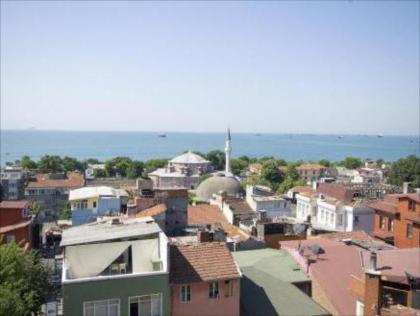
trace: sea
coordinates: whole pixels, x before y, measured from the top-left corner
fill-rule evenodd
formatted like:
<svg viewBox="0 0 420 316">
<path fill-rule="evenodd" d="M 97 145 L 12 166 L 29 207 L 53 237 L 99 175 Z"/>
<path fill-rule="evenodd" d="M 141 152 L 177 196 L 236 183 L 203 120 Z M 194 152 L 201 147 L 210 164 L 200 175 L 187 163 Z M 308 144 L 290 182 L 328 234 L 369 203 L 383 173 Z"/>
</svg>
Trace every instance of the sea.
<svg viewBox="0 0 420 316">
<path fill-rule="evenodd" d="M 205 152 L 216 149 L 223 150 L 226 136 L 224 133 L 201 133 L 169 132 L 165 134 L 154 132 L 60 131 L 19 130 L 0 130 L 1 165 L 20 159 L 23 155 L 27 155 L 36 160 L 47 154 L 73 157 L 79 159 L 96 158 L 102 161 L 117 156 L 124 156 L 143 161 L 154 158 L 172 158 L 182 153 L 186 150 Z M 375 159 L 381 158 L 387 161 L 394 161 L 409 155 L 420 155 L 419 138 L 415 136 L 367 135 L 329 135 L 307 134 L 271 134 L 237 133 L 232 132 L 232 157 L 244 156 L 257 157 L 272 156 L 289 160 L 297 160 L 316 161 L 322 159 L 327 159 L 333 161 L 341 160 L 348 156 Z"/>
</svg>

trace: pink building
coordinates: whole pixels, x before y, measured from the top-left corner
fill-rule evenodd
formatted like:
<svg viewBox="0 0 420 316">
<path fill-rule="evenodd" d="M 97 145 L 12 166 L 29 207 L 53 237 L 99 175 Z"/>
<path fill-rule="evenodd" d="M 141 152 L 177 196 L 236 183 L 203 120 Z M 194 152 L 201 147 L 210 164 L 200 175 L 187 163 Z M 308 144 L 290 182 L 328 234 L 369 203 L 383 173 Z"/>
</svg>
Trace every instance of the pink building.
<svg viewBox="0 0 420 316">
<path fill-rule="evenodd" d="M 210 315 L 214 316 L 221 315 L 226 316 L 240 314 L 240 274 L 239 269 L 236 264 L 225 243 L 213 242 L 183 245 L 175 244 L 171 245 L 170 254 L 171 260 L 170 271 L 172 316 L 185 315 Z"/>
</svg>

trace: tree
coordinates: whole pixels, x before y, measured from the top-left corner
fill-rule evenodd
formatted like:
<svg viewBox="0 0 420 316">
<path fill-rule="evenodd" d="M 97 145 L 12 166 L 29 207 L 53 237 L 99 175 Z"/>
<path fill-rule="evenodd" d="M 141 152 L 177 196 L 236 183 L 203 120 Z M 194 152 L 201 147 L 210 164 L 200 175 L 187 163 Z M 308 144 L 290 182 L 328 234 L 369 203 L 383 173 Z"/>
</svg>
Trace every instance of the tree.
<svg viewBox="0 0 420 316">
<path fill-rule="evenodd" d="M 36 169 L 37 167 L 37 163 L 35 161 L 31 160 L 29 156 L 25 155 L 26 156 L 23 156 L 21 160 L 20 165 L 23 169 L 30 170 Z"/>
<path fill-rule="evenodd" d="M 389 183 L 400 186 L 405 182 L 411 182 L 411 186 L 415 188 L 420 187 L 420 158 L 413 155 L 411 155 L 405 158 L 402 158 L 392 164 L 389 173 Z"/>
<path fill-rule="evenodd" d="M 46 300 L 49 287 L 47 279 L 47 270 L 42 264 L 39 255 L 34 251 L 25 251 L 13 242 L 9 243 L 0 244 L 0 315 L 39 315 L 41 306 Z"/>
<path fill-rule="evenodd" d="M 143 173 L 144 167 L 144 163 L 140 161 L 135 161 L 137 160 L 133 161 L 132 161 L 127 170 L 127 178 L 134 179 L 141 177 Z"/>
<path fill-rule="evenodd" d="M 266 180 L 270 185 L 270 187 L 274 190 L 276 190 L 278 186 L 284 179 L 284 174 L 279 170 L 277 162 L 274 160 L 268 160 L 263 163 L 261 173 L 261 178 L 262 180 Z"/>
<path fill-rule="evenodd" d="M 344 165 L 347 169 L 355 169 L 361 166 L 362 166 L 363 163 L 361 159 L 354 157 L 348 157 L 346 158 L 345 159 L 343 163 Z"/>
<path fill-rule="evenodd" d="M 236 159 L 232 159 L 231 162 L 231 172 L 235 175 L 240 175 L 241 171 L 247 168 L 249 164 L 249 160 L 245 160 L 238 158 Z"/>
<path fill-rule="evenodd" d="M 38 163 L 38 167 L 41 171 L 46 172 L 63 172 L 64 168 L 62 160 L 60 156 L 55 155 L 51 156 L 49 155 L 45 155 L 43 156 L 42 156 Z"/>
<path fill-rule="evenodd" d="M 71 206 L 69 201 L 66 201 L 66 202 L 63 208 L 59 214 L 58 218 L 61 220 L 70 220 L 72 216 L 71 210 Z"/>
<path fill-rule="evenodd" d="M 325 159 L 322 159 L 318 161 L 319 164 L 323 166 L 328 168 L 328 167 L 332 166 L 331 165 L 330 161 Z"/>
<path fill-rule="evenodd" d="M 206 156 L 206 159 L 210 161 L 213 166 L 215 170 L 223 170 L 225 167 L 225 153 L 219 150 L 213 150 L 209 152 L 208 152 Z"/>
<path fill-rule="evenodd" d="M 161 168 L 165 167 L 168 162 L 168 159 L 149 159 L 151 160 L 147 160 L 144 164 L 144 174 L 146 175 L 151 172 L 159 168 Z"/>
<path fill-rule="evenodd" d="M 74 158 L 66 156 L 62 159 L 62 164 L 64 171 L 69 172 L 75 171 L 79 171 L 83 172 L 84 171 L 84 167 L 83 163 Z"/>
<path fill-rule="evenodd" d="M 40 205 L 36 202 L 33 202 L 30 207 L 31 210 L 34 215 L 40 214 L 39 213 L 41 209 Z"/>
<path fill-rule="evenodd" d="M 103 178 L 107 176 L 107 174 L 105 170 L 103 169 L 101 169 L 97 168 L 99 169 L 94 169 L 94 170 L 93 174 L 95 178 Z"/>
</svg>

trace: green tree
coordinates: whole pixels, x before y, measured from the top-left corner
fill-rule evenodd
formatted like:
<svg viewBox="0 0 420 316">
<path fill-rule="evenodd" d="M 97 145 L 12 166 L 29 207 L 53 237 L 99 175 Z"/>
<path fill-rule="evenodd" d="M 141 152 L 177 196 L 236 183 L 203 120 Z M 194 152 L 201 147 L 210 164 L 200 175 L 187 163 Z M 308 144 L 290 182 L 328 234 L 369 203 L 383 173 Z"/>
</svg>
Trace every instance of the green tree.
<svg viewBox="0 0 420 316">
<path fill-rule="evenodd" d="M 212 150 L 206 154 L 206 159 L 210 161 L 215 170 L 224 170 L 225 166 L 225 153 L 219 150 Z"/>
<path fill-rule="evenodd" d="M 84 171 L 84 167 L 83 163 L 74 158 L 66 156 L 62 159 L 62 163 L 64 171 L 69 172 L 75 171 L 79 171 L 83 172 Z"/>
<path fill-rule="evenodd" d="M 46 300 L 49 289 L 47 278 L 47 270 L 42 264 L 39 255 L 34 251 L 25 251 L 13 242 L 9 243 L 0 244 L 0 315 L 39 315 L 41 306 Z"/>
<path fill-rule="evenodd" d="M 231 172 L 235 175 L 240 175 L 241 171 L 242 171 L 247 168 L 249 164 L 249 160 L 245 160 L 238 158 L 236 159 L 231 159 L 231 165 L 230 163 L 231 168 Z"/>
<path fill-rule="evenodd" d="M 275 160 L 266 160 L 262 165 L 261 175 L 260 178 L 268 182 L 273 190 L 277 190 L 278 185 L 284 180 L 284 174 L 279 170 L 277 161 Z"/>
<path fill-rule="evenodd" d="M 343 164 L 346 168 L 351 169 L 355 169 L 363 165 L 363 163 L 361 159 L 354 157 L 348 157 L 344 160 Z"/>
<path fill-rule="evenodd" d="M 319 164 L 325 167 L 330 167 L 331 165 L 330 161 L 325 159 L 322 159 L 318 161 Z"/>
<path fill-rule="evenodd" d="M 150 173 L 159 168 L 161 168 L 165 167 L 168 162 L 168 159 L 149 159 L 151 160 L 147 160 L 144 164 L 144 173 L 146 176 L 149 172 Z"/>
<path fill-rule="evenodd" d="M 40 214 L 39 213 L 41 209 L 40 205 L 36 202 L 33 202 L 30 207 L 31 210 L 34 215 Z"/>
<path fill-rule="evenodd" d="M 420 158 L 413 155 L 411 155 L 405 158 L 402 158 L 392 164 L 389 173 L 389 183 L 400 186 L 405 182 L 411 182 L 411 186 L 415 188 L 420 187 Z"/>
<path fill-rule="evenodd" d="M 103 169 L 95 169 L 93 175 L 94 173 L 94 177 L 97 178 L 103 178 L 107 176 L 107 174 L 105 170 Z"/>
<path fill-rule="evenodd" d="M 72 215 L 71 210 L 71 205 L 69 201 L 66 201 L 66 202 L 63 208 L 60 212 L 58 218 L 61 220 L 67 220 L 71 219 Z"/>
<path fill-rule="evenodd" d="M 41 171 L 46 172 L 61 172 L 65 171 L 64 169 L 63 162 L 60 156 L 55 155 L 51 156 L 49 155 L 46 155 L 42 156 L 38 163 L 38 167 Z"/>
<path fill-rule="evenodd" d="M 380 158 L 376 160 L 377 167 L 379 168 L 385 163 L 384 159 Z"/>
<path fill-rule="evenodd" d="M 132 161 L 127 170 L 127 178 L 134 179 L 141 177 L 143 173 L 144 169 L 144 163 L 140 161 L 135 161 L 137 160 L 133 161 Z"/>
<path fill-rule="evenodd" d="M 37 169 L 37 163 L 30 158 L 30 157 L 26 155 L 24 156 L 23 156 L 20 162 L 20 166 L 24 169 L 29 170 Z"/>
</svg>

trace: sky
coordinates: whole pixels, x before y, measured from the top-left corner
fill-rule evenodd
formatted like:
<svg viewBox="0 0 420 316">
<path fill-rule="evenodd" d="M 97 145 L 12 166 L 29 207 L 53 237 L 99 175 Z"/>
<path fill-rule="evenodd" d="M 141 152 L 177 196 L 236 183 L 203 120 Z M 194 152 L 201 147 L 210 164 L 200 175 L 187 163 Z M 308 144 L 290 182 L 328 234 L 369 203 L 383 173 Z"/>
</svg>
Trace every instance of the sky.
<svg viewBox="0 0 420 316">
<path fill-rule="evenodd" d="M 227 126 L 236 132 L 353 134 L 376 134 L 413 135 L 419 132 L 420 107 L 419 74 L 419 1 L 319 1 L 180 2 L 18 1 L 1 1 L 1 129 L 88 130 L 180 131 L 213 132 L 224 131 Z"/>
</svg>

